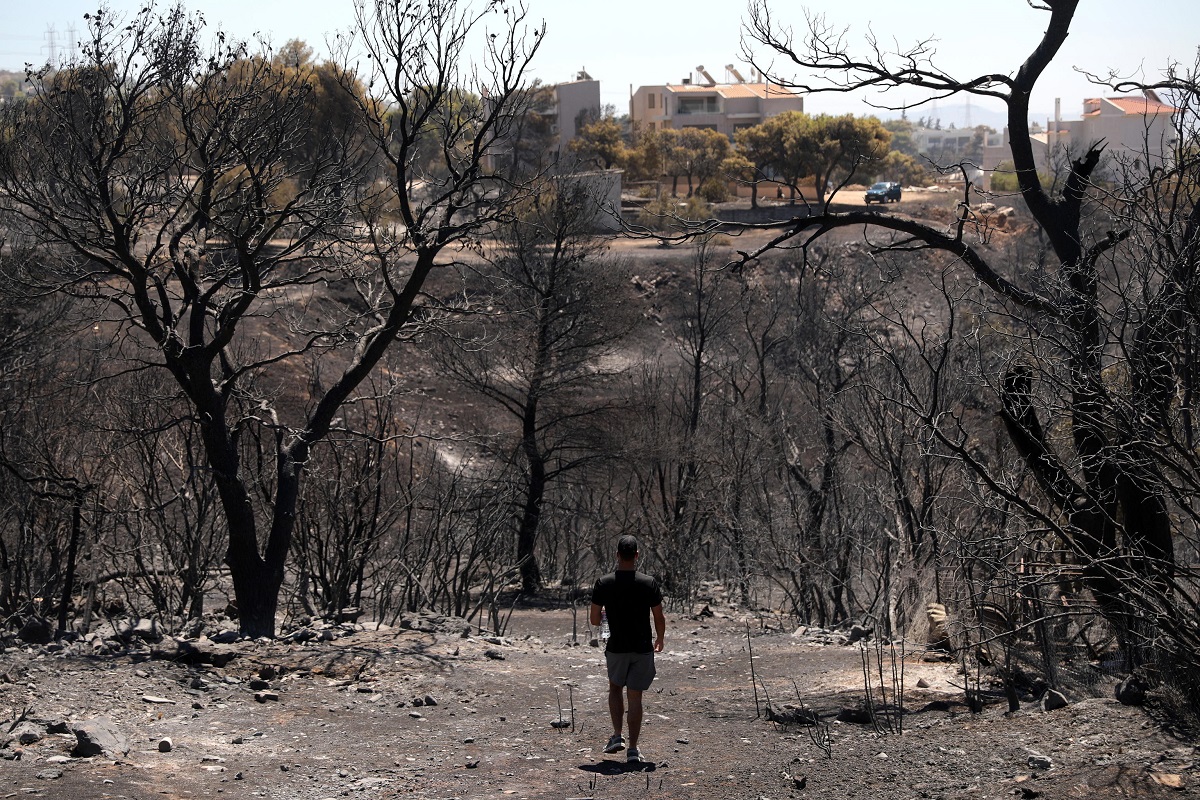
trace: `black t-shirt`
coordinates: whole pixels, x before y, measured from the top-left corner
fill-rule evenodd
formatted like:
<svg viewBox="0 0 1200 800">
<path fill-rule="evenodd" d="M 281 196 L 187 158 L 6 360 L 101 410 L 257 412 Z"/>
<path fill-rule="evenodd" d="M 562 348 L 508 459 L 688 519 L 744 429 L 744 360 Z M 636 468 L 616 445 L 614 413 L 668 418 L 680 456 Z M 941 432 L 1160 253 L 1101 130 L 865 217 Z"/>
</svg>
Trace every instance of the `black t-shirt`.
<svg viewBox="0 0 1200 800">
<path fill-rule="evenodd" d="M 592 602 L 605 608 L 611 634 L 605 650 L 616 653 L 646 653 L 653 651 L 653 641 L 650 618 L 650 608 L 661 605 L 663 598 L 656 579 L 646 574 L 632 570 L 620 570 L 601 577 L 593 588 Z"/>
</svg>

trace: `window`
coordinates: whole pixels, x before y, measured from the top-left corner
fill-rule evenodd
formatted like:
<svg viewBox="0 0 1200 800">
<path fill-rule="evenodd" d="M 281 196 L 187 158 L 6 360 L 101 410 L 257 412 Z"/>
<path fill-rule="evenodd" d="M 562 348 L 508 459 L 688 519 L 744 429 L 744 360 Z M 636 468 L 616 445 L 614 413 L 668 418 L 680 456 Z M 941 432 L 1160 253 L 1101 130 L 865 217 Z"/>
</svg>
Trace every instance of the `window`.
<svg viewBox="0 0 1200 800">
<path fill-rule="evenodd" d="M 677 110 L 679 114 L 706 114 L 719 113 L 718 98 L 714 95 L 709 96 L 691 97 L 679 97 L 677 103 Z"/>
<path fill-rule="evenodd" d="M 647 93 L 647 109 L 655 109 L 655 97 L 654 93 Z"/>
</svg>

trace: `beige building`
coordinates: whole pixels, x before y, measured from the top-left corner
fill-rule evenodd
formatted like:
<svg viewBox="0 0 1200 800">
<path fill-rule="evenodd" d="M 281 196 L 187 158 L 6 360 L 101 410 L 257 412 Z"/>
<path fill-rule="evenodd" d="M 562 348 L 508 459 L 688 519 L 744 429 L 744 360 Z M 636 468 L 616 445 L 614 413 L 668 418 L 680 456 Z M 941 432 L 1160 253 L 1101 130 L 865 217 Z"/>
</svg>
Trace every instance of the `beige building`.
<svg viewBox="0 0 1200 800">
<path fill-rule="evenodd" d="M 1165 103 L 1152 91 L 1147 91 L 1144 96 L 1126 96 L 1084 99 L 1082 119 L 1062 121 L 1057 100 L 1055 120 L 1048 120 L 1044 129 L 1035 123 L 1031 128 L 1031 137 L 1039 170 L 1050 174 L 1066 164 L 1066 159 L 1080 157 L 1094 144 L 1103 142 L 1104 150 L 1099 175 L 1119 164 L 1127 164 L 1140 169 L 1158 166 L 1169 160 L 1176 143 L 1173 116 L 1177 109 Z M 1011 161 L 1010 132 L 1005 128 L 1002 141 L 984 148 L 983 169 L 988 176 L 1002 162 Z"/>
<path fill-rule="evenodd" d="M 690 77 L 679 84 L 640 86 L 630 99 L 630 119 L 640 130 L 652 132 L 671 128 L 700 127 L 711 128 L 729 136 L 739 129 L 759 124 L 768 118 L 787 111 L 804 111 L 803 97 L 792 90 L 769 82 L 744 82 L 735 68 L 726 68 L 735 78 L 735 83 L 717 83 L 703 67 L 698 67 L 701 81 L 693 82 Z"/>
<path fill-rule="evenodd" d="M 594 121 L 600 118 L 601 109 L 600 90 L 600 83 L 584 71 L 580 71 L 575 81 L 557 84 L 549 87 L 553 100 L 550 106 L 539 109 L 537 113 L 548 114 L 552 119 L 551 131 L 556 134 L 558 151 L 560 155 L 564 154 L 570 141 L 576 137 L 580 121 L 586 117 L 588 121 Z"/>
<path fill-rule="evenodd" d="M 599 119 L 601 114 L 600 83 L 584 71 L 580 71 L 574 81 L 537 87 L 532 98 L 533 102 L 525 118 L 509 137 L 494 142 L 484 159 L 484 166 L 491 171 L 513 166 L 514 161 L 529 169 L 544 169 L 567 155 L 570 141 L 576 137 L 580 125 Z"/>
</svg>

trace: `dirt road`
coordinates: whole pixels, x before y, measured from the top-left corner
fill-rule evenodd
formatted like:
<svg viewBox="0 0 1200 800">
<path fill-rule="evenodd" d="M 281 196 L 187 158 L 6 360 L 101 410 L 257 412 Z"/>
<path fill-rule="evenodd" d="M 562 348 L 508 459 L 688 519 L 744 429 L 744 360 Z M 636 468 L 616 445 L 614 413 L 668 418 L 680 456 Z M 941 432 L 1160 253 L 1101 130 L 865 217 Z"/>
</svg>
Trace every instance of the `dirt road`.
<svg viewBox="0 0 1200 800">
<path fill-rule="evenodd" d="M 221 669 L 144 659 L 144 653 L 100 658 L 11 648 L 0 657 L 0 706 L 11 721 L 25 709 L 37 725 L 105 716 L 129 744 L 128 755 L 71 758 L 75 736 L 64 732 L 6 751 L 21 759 L 0 761 L 0 797 L 128 798 L 260 797 L 299 800 L 330 798 L 697 798 L 1024 798 L 1196 796 L 1200 773 L 1194 745 L 1167 737 L 1142 710 L 1118 705 L 1105 684 L 1097 685 L 1097 697 L 1071 696 L 1070 706 L 1046 713 L 1032 697 L 1017 715 L 1006 716 L 999 704 L 972 715 L 962 706 L 961 678 L 953 664 L 904 661 L 903 733 L 883 733 L 874 725 L 834 721 L 841 709 L 860 706 L 865 691 L 860 650 L 833 633 L 752 630 L 755 672 L 777 709 L 800 700 L 820 714 L 822 725 L 781 727 L 757 716 L 744 621 L 734 614 L 697 618 L 672 616 L 657 680 L 648 694 L 642 750 L 651 763 L 629 770 L 619 756 L 601 755 L 609 731 L 600 650 L 570 644 L 571 618 L 567 611 L 517 611 L 505 640 L 394 629 L 344 631 L 335 641 L 298 644 L 240 642 L 239 657 Z M 254 696 L 260 674 L 279 700 Z"/>
</svg>

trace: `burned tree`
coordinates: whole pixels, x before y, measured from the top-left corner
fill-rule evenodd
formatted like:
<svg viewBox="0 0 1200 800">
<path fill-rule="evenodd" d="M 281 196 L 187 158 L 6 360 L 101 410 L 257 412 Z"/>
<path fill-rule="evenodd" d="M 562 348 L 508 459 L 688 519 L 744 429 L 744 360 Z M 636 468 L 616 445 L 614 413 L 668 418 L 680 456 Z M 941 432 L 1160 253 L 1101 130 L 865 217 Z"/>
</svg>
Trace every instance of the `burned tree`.
<svg viewBox="0 0 1200 800">
<path fill-rule="evenodd" d="M 1197 668 L 1200 622 L 1194 567 L 1177 559 L 1178 549 L 1194 551 L 1197 516 L 1193 499 L 1200 471 L 1193 451 L 1195 410 L 1193 354 L 1199 321 L 1196 303 L 1200 212 L 1193 201 L 1199 171 L 1192 129 L 1198 87 L 1194 79 L 1172 70 L 1161 83 L 1137 88 L 1170 91 L 1177 107 L 1175 143 L 1167 142 L 1164 156 L 1146 158 L 1115 183 L 1096 181 L 1104 147 L 1099 141 L 1069 163 L 1065 176 L 1048 188 L 1040 180 L 1028 126 L 1030 94 L 1068 35 L 1079 0 L 1045 0 L 1029 5 L 1050 17 L 1043 38 L 1014 75 L 990 73 L 959 80 L 934 66 L 929 42 L 892 54 L 872 39 L 864 59 L 848 52 L 842 34 L 814 15 L 800 39 L 777 24 L 765 2 L 755 0 L 748 25 L 750 36 L 812 77 L 783 82 L 808 92 L 919 88 L 938 98 L 962 94 L 998 99 L 1006 105 L 1019 192 L 1045 244 L 1043 253 L 1023 265 L 1002 264 L 979 233 L 983 225 L 972 209 L 969 184 L 955 224 L 947 230 L 903 215 L 861 211 L 837 213 L 822 205 L 810 216 L 778 224 L 779 234 L 765 249 L 808 245 L 832 229 L 863 227 L 879 256 L 923 250 L 948 254 L 979 283 L 992 310 L 1004 315 L 1012 354 L 994 395 L 1009 440 L 1038 489 L 1035 493 L 1003 475 L 1004 464 L 985 457 L 958 415 L 926 417 L 942 446 L 957 456 L 992 493 L 1056 536 L 1080 565 L 1083 580 L 1132 658 L 1169 656 Z"/>
<path fill-rule="evenodd" d="M 422 2 L 378 1 L 358 6 L 359 36 L 371 56 L 372 74 L 360 76 L 343 66 L 335 73 L 355 112 L 332 117 L 316 148 L 305 127 L 312 119 L 307 72 L 262 56 L 220 34 L 206 38 L 202 20 L 176 7 L 162 15 L 150 5 L 125 21 L 104 10 L 89 17 L 89 34 L 77 63 L 33 73 L 31 97 L 0 110 L 0 188 L 5 196 L 7 225 L 27 231 L 44 255 L 36 261 L 5 262 L 6 279 L 96 302 L 113 328 L 123 368 L 165 370 L 190 409 L 184 424 L 195 425 L 228 529 L 227 555 L 244 633 L 272 636 L 308 459 L 394 342 L 419 316 L 421 287 L 449 249 L 467 244 L 503 212 L 517 188 L 484 175 L 483 155 L 511 120 L 522 77 L 542 33 L 524 34 L 523 12 L 472 11 L 453 0 Z M 490 106 L 467 119 L 446 112 L 449 97 L 472 81 L 490 97 Z M 445 168 L 429 179 L 411 157 L 417 137 L 435 133 Z M 472 66 L 465 48 L 492 18 L 498 22 L 496 35 L 484 38 L 483 64 Z M 352 293 L 359 301 L 348 305 L 323 302 L 326 286 Z M 481 209 L 476 201 L 498 184 L 505 189 L 501 201 Z M 295 397 L 298 382 L 309 396 Z"/>
</svg>

